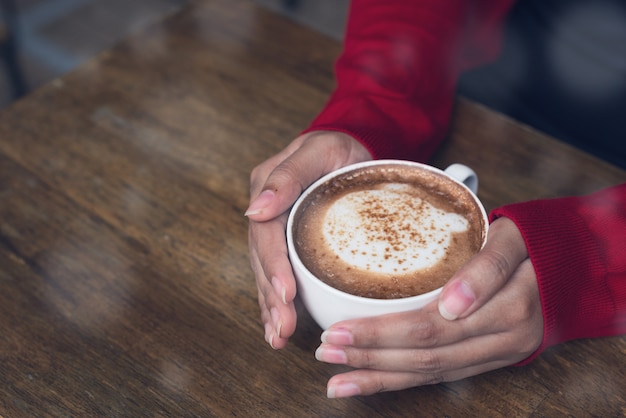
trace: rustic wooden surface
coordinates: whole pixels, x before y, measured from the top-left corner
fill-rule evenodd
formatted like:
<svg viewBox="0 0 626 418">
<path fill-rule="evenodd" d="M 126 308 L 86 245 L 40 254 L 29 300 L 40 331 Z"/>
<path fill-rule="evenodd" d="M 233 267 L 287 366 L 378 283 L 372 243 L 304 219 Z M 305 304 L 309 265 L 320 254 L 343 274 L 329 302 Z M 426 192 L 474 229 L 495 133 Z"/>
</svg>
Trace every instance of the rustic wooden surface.
<svg viewBox="0 0 626 418">
<path fill-rule="evenodd" d="M 188 8 L 98 57 L 83 68 L 48 85 L 0 113 L 0 415 L 5 417 L 38 416 L 451 416 L 622 416 L 626 414 L 625 337 L 575 341 L 550 349 L 528 367 L 504 369 L 461 381 L 360 398 L 328 401 L 325 396 L 326 380 L 343 368 L 317 362 L 313 356 L 321 331 L 302 310 L 296 334 L 286 349 L 276 353 L 265 344 L 247 252 L 247 222 L 243 215 L 248 202 L 248 176 L 252 167 L 284 147 L 315 114 L 332 88 L 332 63 L 341 47 L 335 42 L 242 0 L 193 1 Z M 474 166 L 482 179 L 480 195 L 488 208 L 514 201 L 590 192 L 626 180 L 626 173 L 469 102 L 459 100 L 452 136 L 432 163 L 442 167 L 454 161 Z"/>
</svg>

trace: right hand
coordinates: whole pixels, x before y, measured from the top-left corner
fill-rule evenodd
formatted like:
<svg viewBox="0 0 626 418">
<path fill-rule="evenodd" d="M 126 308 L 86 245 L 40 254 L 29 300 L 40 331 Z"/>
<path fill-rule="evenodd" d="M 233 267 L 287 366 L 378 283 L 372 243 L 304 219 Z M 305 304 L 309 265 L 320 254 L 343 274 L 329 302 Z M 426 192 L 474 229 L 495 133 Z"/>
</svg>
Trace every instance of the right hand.
<svg viewBox="0 0 626 418">
<path fill-rule="evenodd" d="M 491 223 L 485 247 L 458 271 L 443 288 L 438 304 L 432 303 L 418 310 L 339 322 L 330 326 L 322 336 L 323 342 L 316 352 L 316 358 L 327 363 L 346 365 L 356 369 L 333 376 L 328 383 L 328 397 L 341 397 L 371 394 L 382 391 L 398 390 L 420 385 L 454 381 L 520 362 L 536 352 L 543 340 L 544 322 L 536 275 L 523 238 L 516 224 L 505 216 Z"/>
<path fill-rule="evenodd" d="M 303 190 L 325 174 L 349 164 L 368 160 L 372 158 L 365 147 L 352 137 L 344 133 L 327 131 L 315 131 L 299 136 L 282 151 L 254 168 L 251 174 L 251 202 L 246 214 L 249 219 L 249 246 L 251 265 L 255 275 L 258 291 L 258 300 L 265 329 L 265 339 L 275 349 L 283 348 L 295 330 L 296 322 L 296 313 L 293 301 L 296 293 L 296 284 L 288 257 L 285 233 L 287 219 L 289 210 Z"/>
</svg>

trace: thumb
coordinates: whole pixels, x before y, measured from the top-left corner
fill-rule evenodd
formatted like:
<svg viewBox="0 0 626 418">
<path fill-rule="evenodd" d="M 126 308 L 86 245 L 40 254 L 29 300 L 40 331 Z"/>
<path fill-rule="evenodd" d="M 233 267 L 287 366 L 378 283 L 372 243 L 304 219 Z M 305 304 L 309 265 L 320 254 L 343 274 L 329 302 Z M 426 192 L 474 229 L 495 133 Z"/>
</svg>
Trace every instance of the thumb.
<svg viewBox="0 0 626 418">
<path fill-rule="evenodd" d="M 300 193 L 304 187 L 298 179 L 298 172 L 294 169 L 292 161 L 304 143 L 305 136 L 300 136 L 290 143 L 288 147 L 253 169 L 250 178 L 250 186 L 251 201 L 244 215 L 253 221 L 262 222 L 272 219 L 287 210 Z"/>
<path fill-rule="evenodd" d="M 302 135 L 292 142 L 284 152 L 267 161 L 267 165 L 260 168 L 252 173 L 252 200 L 245 214 L 249 218 L 254 221 L 261 222 L 272 219 L 288 210 L 305 188 L 324 175 L 338 168 L 350 163 L 371 158 L 368 152 L 353 138 L 345 134 L 336 132 L 317 131 Z"/>
<path fill-rule="evenodd" d="M 302 147 L 275 167 L 270 173 L 262 187 L 262 191 L 253 196 L 249 206 L 244 215 L 254 221 L 264 221 L 272 219 L 288 210 L 305 188 L 322 175 L 323 171 L 318 167 L 313 164 L 306 164 L 305 162 L 316 160 L 313 158 L 307 158 Z"/>
<path fill-rule="evenodd" d="M 492 296 L 505 286 L 511 276 L 521 263 L 528 258 L 527 250 L 521 234 L 512 220 L 503 217 L 494 221 L 490 227 L 486 244 L 483 249 L 459 270 L 444 287 L 439 298 L 438 306 L 440 314 L 446 319 L 453 320 L 466 317 L 473 313 L 490 300 Z"/>
</svg>

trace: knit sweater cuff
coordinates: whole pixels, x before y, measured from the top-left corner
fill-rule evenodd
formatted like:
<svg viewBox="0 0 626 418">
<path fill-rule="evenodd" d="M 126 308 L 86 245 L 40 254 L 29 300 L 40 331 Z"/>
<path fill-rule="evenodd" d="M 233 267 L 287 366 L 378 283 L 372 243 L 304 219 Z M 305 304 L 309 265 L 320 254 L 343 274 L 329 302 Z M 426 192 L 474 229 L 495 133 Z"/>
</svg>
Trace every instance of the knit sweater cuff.
<svg viewBox="0 0 626 418">
<path fill-rule="evenodd" d="M 510 205 L 491 211 L 491 220 L 504 216 L 514 221 L 521 233 L 526 244 L 537 278 L 544 319 L 544 331 L 543 340 L 538 350 L 520 364 L 525 364 L 531 361 L 549 346 L 573 339 L 598 336 L 603 324 L 609 323 L 614 311 L 611 293 L 605 280 L 606 274 L 602 251 L 590 230 L 586 221 L 577 210 L 581 198 L 562 198 L 564 199 L 542 200 Z"/>
</svg>

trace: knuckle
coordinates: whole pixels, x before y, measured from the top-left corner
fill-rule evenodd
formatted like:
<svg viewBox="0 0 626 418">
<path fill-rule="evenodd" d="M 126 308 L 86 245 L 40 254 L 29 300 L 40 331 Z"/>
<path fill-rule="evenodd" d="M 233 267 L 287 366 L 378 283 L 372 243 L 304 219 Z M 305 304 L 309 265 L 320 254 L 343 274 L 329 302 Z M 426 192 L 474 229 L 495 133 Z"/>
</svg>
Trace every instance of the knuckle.
<svg viewBox="0 0 626 418">
<path fill-rule="evenodd" d="M 435 385 L 443 382 L 446 381 L 443 375 L 439 373 L 433 373 L 435 374 L 430 374 L 423 376 L 419 383 L 421 385 Z"/>
<path fill-rule="evenodd" d="M 501 252 L 494 249 L 485 249 L 482 254 L 482 258 L 484 265 L 484 269 L 490 276 L 495 277 L 501 280 L 506 279 L 509 275 L 511 271 L 511 264 L 508 258 Z"/>
<path fill-rule="evenodd" d="M 434 352 L 433 350 L 419 350 L 413 357 L 412 370 L 416 372 L 425 373 L 434 373 L 438 372 L 441 368 L 441 362 L 438 356 Z"/>
<path fill-rule="evenodd" d="M 533 340 L 535 339 L 526 338 L 521 341 L 521 343 L 518 348 L 518 352 L 519 352 L 521 358 L 525 358 L 529 356 L 531 354 L 536 351 L 536 350 L 539 346 L 541 342 L 540 340 L 538 341 Z"/>
<path fill-rule="evenodd" d="M 351 137 L 346 134 L 338 132 L 322 131 L 315 133 L 307 138 L 306 144 L 311 146 L 320 148 L 325 150 L 322 158 L 325 158 L 324 165 L 327 171 L 340 167 L 348 163 L 352 153 L 352 144 L 354 141 Z"/>
<path fill-rule="evenodd" d="M 519 361 L 527 357 L 534 352 L 535 352 L 541 343 L 542 337 L 542 333 L 535 335 L 531 329 L 524 329 L 519 335 L 509 336 L 508 341 L 504 344 L 510 347 L 510 355 Z"/>
<path fill-rule="evenodd" d="M 391 388 L 387 385 L 385 381 L 381 379 L 378 379 L 374 384 L 373 392 L 376 393 L 381 393 L 386 392 L 391 390 Z"/>
<path fill-rule="evenodd" d="M 515 316 L 514 320 L 517 322 L 526 323 L 532 318 L 533 318 L 536 312 L 536 306 L 531 301 L 528 300 L 518 303 L 516 309 L 511 310 Z"/>
<path fill-rule="evenodd" d="M 517 342 L 518 352 L 525 357 L 535 351 L 541 343 L 543 338 L 543 324 L 540 326 L 535 326 L 531 324 L 535 324 L 534 319 L 535 313 L 525 317 L 525 319 L 521 319 L 523 326 Z M 542 319 L 538 320 L 542 323 Z"/>
<path fill-rule="evenodd" d="M 439 328 L 435 325 L 433 321 L 422 321 L 413 324 L 408 332 L 408 336 L 410 340 L 417 345 L 422 346 L 432 346 L 436 345 L 439 341 L 440 337 L 440 332 Z"/>
<path fill-rule="evenodd" d="M 347 365 L 356 368 L 363 369 L 376 370 L 380 369 L 380 358 L 376 350 L 370 349 L 366 349 L 346 348 L 345 352 L 347 356 Z"/>
<path fill-rule="evenodd" d="M 377 363 L 376 356 L 374 356 L 372 351 L 370 350 L 363 350 L 361 354 L 360 359 L 361 367 L 363 367 L 369 369 L 377 369 Z"/>
<path fill-rule="evenodd" d="M 362 347 L 374 347 L 378 346 L 382 343 L 383 337 L 380 331 L 385 329 L 386 324 L 382 318 L 378 317 L 371 317 L 357 322 L 357 327 L 354 331 L 355 344 Z"/>
<path fill-rule="evenodd" d="M 412 373 L 412 379 L 409 386 L 414 387 L 418 386 L 431 385 L 435 385 L 447 381 L 442 373 Z"/>
<path fill-rule="evenodd" d="M 260 164 L 252 168 L 250 174 L 250 178 L 251 182 L 254 182 L 254 178 L 255 179 L 260 176 L 260 173 L 262 169 L 263 165 L 264 164 Z"/>
<path fill-rule="evenodd" d="M 251 194 L 261 186 L 266 176 L 264 175 L 265 171 L 264 164 L 261 164 L 256 166 L 251 170 L 250 175 L 249 184 L 250 182 L 250 192 Z"/>
<path fill-rule="evenodd" d="M 256 278 L 258 278 L 260 274 L 260 267 L 256 261 L 250 257 L 250 264 L 251 270 L 252 270 L 255 277 Z"/>
<path fill-rule="evenodd" d="M 293 190 L 294 193 L 300 194 L 305 189 L 308 184 L 303 183 L 304 179 L 301 174 L 307 172 L 305 168 L 302 164 L 294 159 L 286 159 L 274 168 L 265 178 L 264 184 L 260 185 L 263 189 L 276 191 L 284 189 L 289 190 Z"/>
</svg>

